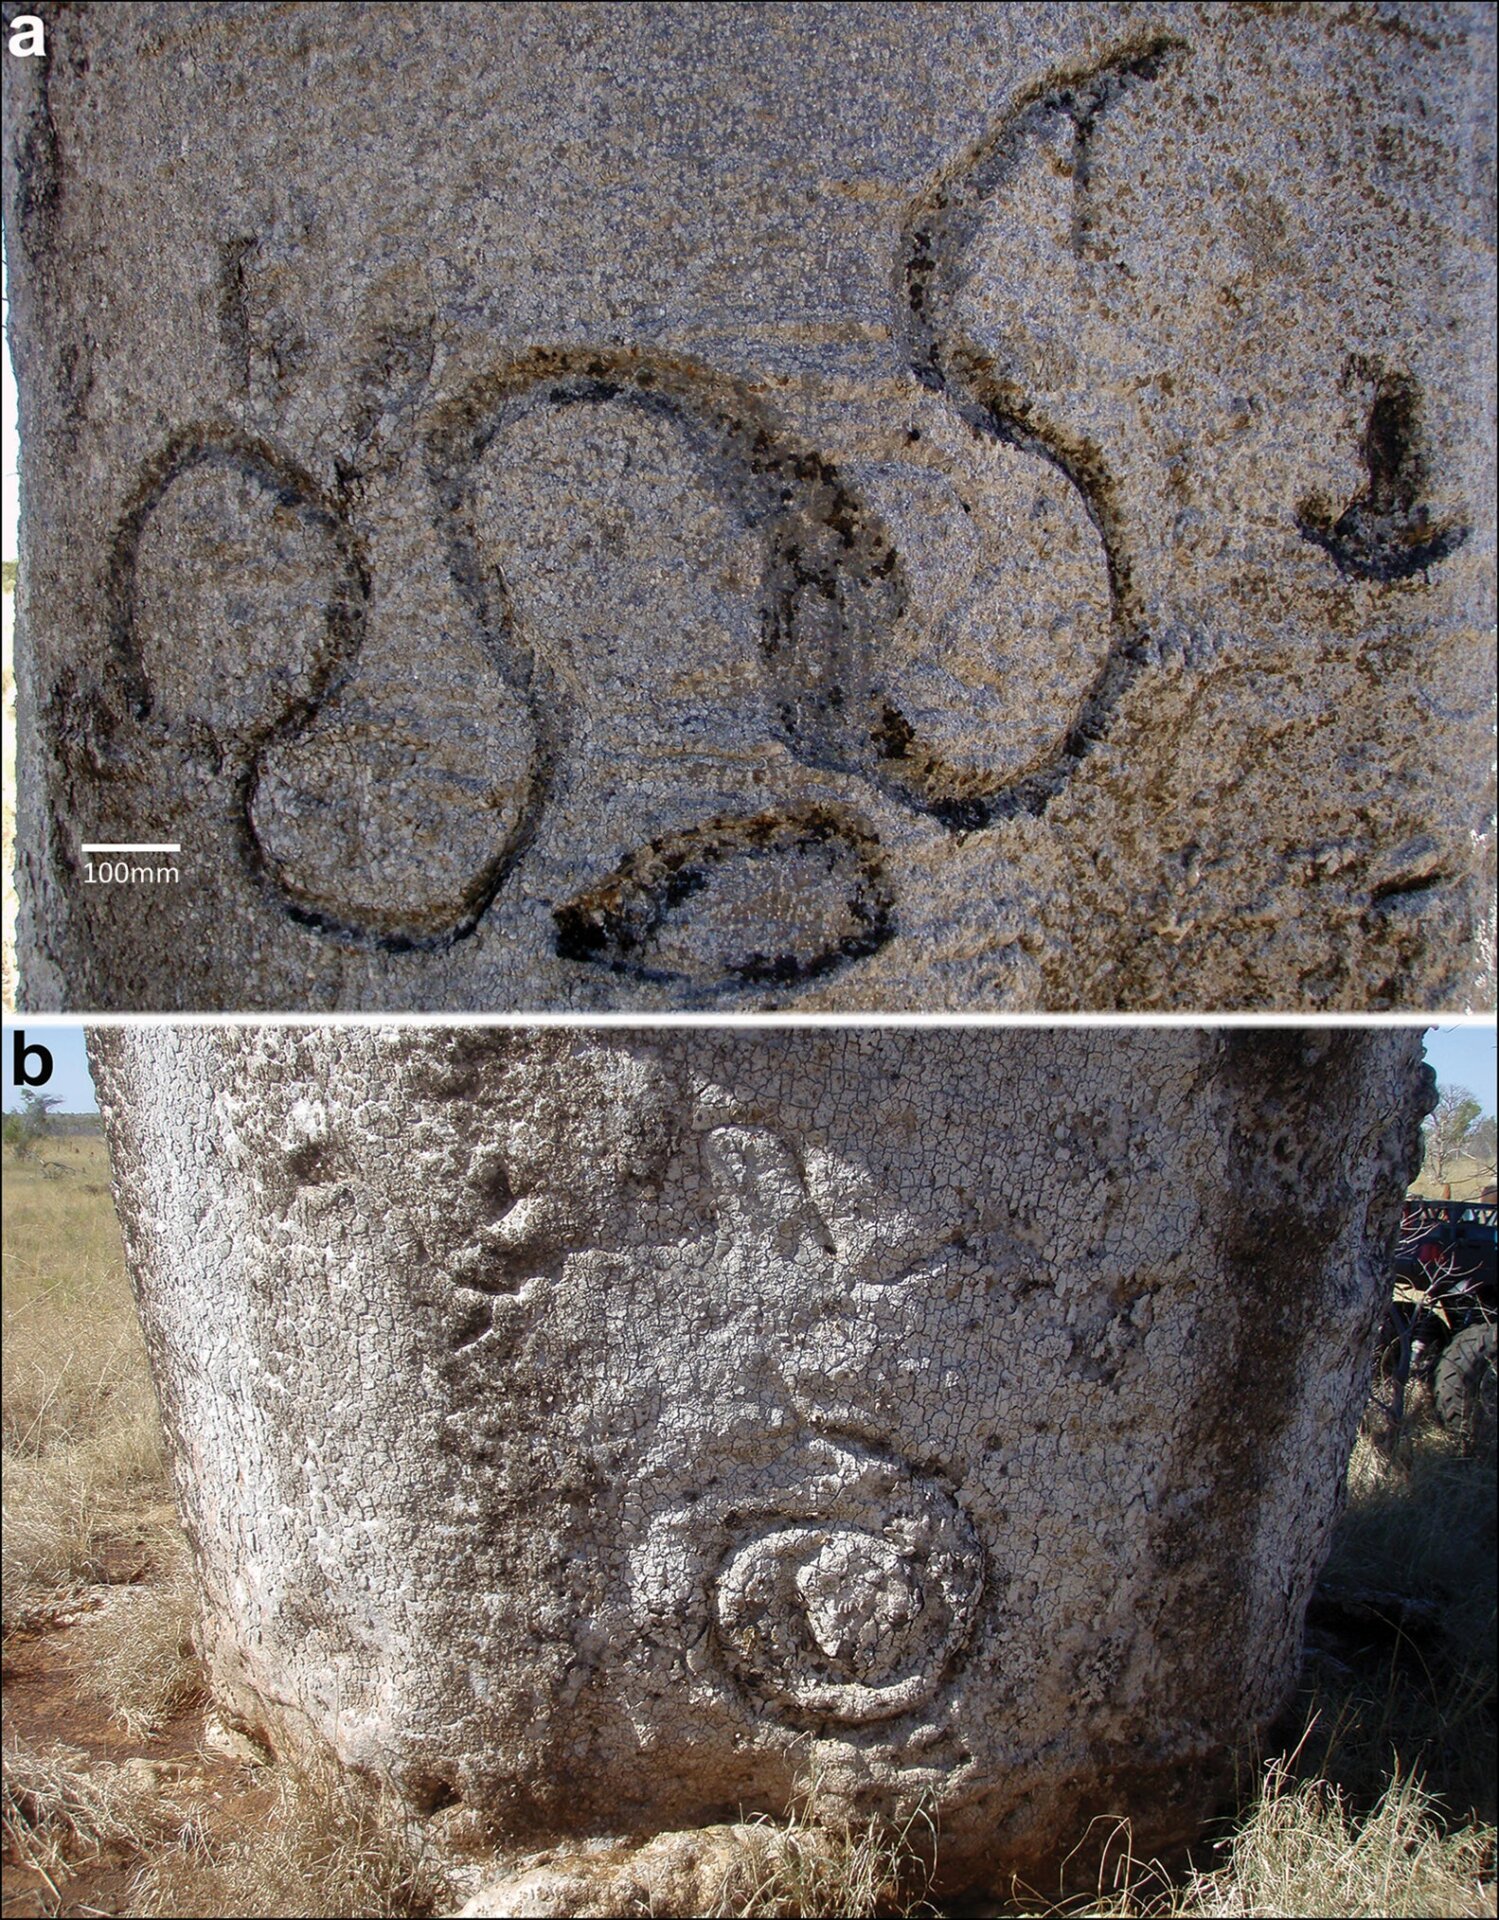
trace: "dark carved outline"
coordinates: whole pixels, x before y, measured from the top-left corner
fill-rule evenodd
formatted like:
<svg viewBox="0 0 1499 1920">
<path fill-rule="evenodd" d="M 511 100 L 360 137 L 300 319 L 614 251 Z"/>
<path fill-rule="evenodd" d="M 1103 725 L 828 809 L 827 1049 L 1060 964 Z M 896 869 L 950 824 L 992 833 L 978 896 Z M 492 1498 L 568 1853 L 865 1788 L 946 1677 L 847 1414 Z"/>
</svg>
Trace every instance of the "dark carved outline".
<svg viewBox="0 0 1499 1920">
<path fill-rule="evenodd" d="M 624 350 L 542 348 L 483 376 L 439 410 L 427 437 L 427 472 L 441 511 L 454 578 L 484 632 L 504 636 L 523 676 L 533 676 L 541 693 L 549 763 L 559 765 L 565 745 L 565 704 L 559 688 L 519 633 L 509 586 L 497 568 L 485 568 L 479 557 L 469 485 L 473 469 L 500 433 L 539 406 L 603 405 L 617 401 L 670 422 L 682 435 L 716 492 L 765 543 L 765 559 L 760 592 L 762 665 L 769 679 L 785 681 L 773 708 L 778 730 L 797 758 L 825 770 L 876 776 L 867 740 L 856 723 L 861 705 L 872 713 L 873 641 L 905 610 L 907 595 L 897 555 L 883 523 L 860 503 L 831 462 L 774 426 L 747 387 L 693 361 Z M 838 642 L 813 649 L 801 643 L 795 603 L 803 592 L 818 594 L 834 609 Z"/>
<path fill-rule="evenodd" d="M 1419 386 L 1411 374 L 1381 368 L 1356 355 L 1344 370 L 1344 388 L 1361 379 L 1373 383 L 1373 393 L 1359 452 L 1368 477 L 1365 487 L 1338 515 L 1323 499 L 1309 498 L 1298 507 L 1297 526 L 1303 538 L 1324 548 L 1343 575 L 1384 585 L 1422 575 L 1455 552 L 1470 536 L 1471 524 L 1457 517 L 1437 525 L 1421 499 L 1429 477 L 1421 430 L 1422 401 Z"/>
<path fill-rule="evenodd" d="M 250 479 L 279 505 L 294 510 L 331 539 L 341 564 L 327 608 L 327 639 L 302 692 L 280 716 L 246 734 L 237 759 L 234 808 L 237 835 L 245 865 L 262 892 L 295 922 L 350 946 L 393 953 L 444 950 L 474 931 L 524 846 L 519 828 L 482 868 L 466 890 L 459 914 L 437 933 L 413 935 L 374 932 L 297 901 L 274 874 L 254 826 L 251 810 L 267 749 L 305 734 L 326 702 L 348 683 L 364 636 L 371 584 L 365 557 L 341 497 L 323 490 L 308 472 L 267 443 L 230 426 L 212 425 L 180 430 L 152 460 L 114 535 L 106 567 L 105 597 L 112 654 L 128 709 L 140 723 L 150 719 L 154 701 L 136 635 L 136 566 L 140 542 L 150 518 L 175 481 L 199 465 L 214 466 Z M 485 648 L 506 686 L 512 685 L 502 656 L 488 643 Z"/>
<path fill-rule="evenodd" d="M 627 857 L 604 881 L 554 911 L 557 952 L 561 958 L 596 963 L 649 982 L 670 983 L 687 977 L 674 971 L 650 967 L 629 956 L 649 939 L 670 911 L 707 885 L 706 868 L 738 853 L 773 853 L 836 842 L 852 854 L 861 880 L 848 905 L 862 929 L 803 962 L 790 955 L 757 955 L 745 964 L 727 969 L 727 977 L 700 992 L 755 985 L 798 986 L 878 951 L 896 932 L 892 897 L 883 882 L 877 838 L 869 828 L 841 809 L 819 806 L 714 821 L 659 837 Z M 636 921 L 629 910 L 638 901 L 642 910 Z"/>
<path fill-rule="evenodd" d="M 1104 547 L 1113 613 L 1114 640 L 1072 726 L 1049 762 L 1003 790 L 970 803 L 971 815 L 956 824 L 980 826 L 1021 814 L 1040 815 L 1089 746 L 1104 736 L 1119 700 L 1149 656 L 1150 643 L 1132 576 L 1116 487 L 1098 446 L 1051 420 L 987 357 L 948 336 L 948 312 L 962 258 L 982 224 L 984 203 L 1024 165 L 1029 144 L 1044 127 L 1062 117 L 1074 127 L 1072 251 L 1085 255 L 1091 221 L 1087 202 L 1091 134 L 1100 114 L 1138 83 L 1154 81 L 1168 61 L 1185 54 L 1185 43 L 1170 33 L 1156 33 L 1119 49 L 1102 62 L 1036 84 L 1022 93 L 1005 116 L 934 179 L 912 204 L 905 219 L 894 287 L 895 331 L 910 369 L 920 384 L 943 396 L 976 432 L 1047 460 L 1075 487 Z M 904 750 L 910 726 L 893 711 L 887 721 L 898 751 Z"/>
</svg>

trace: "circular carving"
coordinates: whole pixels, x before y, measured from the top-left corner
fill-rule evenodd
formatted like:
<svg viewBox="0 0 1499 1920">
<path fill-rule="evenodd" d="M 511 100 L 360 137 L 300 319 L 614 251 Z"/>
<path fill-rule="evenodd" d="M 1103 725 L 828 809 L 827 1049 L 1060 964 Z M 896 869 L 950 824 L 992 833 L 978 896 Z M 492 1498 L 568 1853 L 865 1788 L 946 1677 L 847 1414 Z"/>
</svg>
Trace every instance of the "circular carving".
<svg viewBox="0 0 1499 1920">
<path fill-rule="evenodd" d="M 890 1719 L 922 1707 L 942 1690 L 973 1630 L 984 1586 L 984 1555 L 971 1523 L 949 1491 L 932 1478 L 852 1443 L 817 1438 L 760 1468 L 736 1470 L 658 1521 L 637 1566 L 636 1606 L 653 1624 L 675 1617 L 687 1665 L 699 1674 L 716 1667 L 724 1679 L 793 1718 L 856 1725 Z"/>
<path fill-rule="evenodd" d="M 852 1527 L 803 1525 L 783 1528 L 754 1540 L 732 1554 L 719 1579 L 715 1607 L 725 1652 L 745 1682 L 787 1707 L 856 1723 L 888 1718 L 920 1705 L 936 1691 L 969 1624 L 977 1591 L 977 1561 L 951 1537 L 939 1547 L 932 1536 L 952 1530 L 928 1524 L 895 1529 L 896 1539 Z"/>
</svg>

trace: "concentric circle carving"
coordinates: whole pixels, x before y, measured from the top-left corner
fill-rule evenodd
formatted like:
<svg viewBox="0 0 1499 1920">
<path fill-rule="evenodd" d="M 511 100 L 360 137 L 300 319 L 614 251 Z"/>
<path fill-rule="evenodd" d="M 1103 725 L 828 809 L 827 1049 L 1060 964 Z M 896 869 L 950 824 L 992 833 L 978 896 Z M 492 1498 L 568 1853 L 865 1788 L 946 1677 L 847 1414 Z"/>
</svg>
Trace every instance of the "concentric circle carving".
<svg viewBox="0 0 1499 1920">
<path fill-rule="evenodd" d="M 778 1709 L 789 1719 L 857 1725 L 891 1719 L 925 1706 L 943 1690 L 972 1634 L 985 1587 L 984 1554 L 972 1525 L 955 1498 L 938 1480 L 856 1444 L 818 1436 L 759 1469 L 735 1469 L 658 1521 L 637 1564 L 636 1608 L 648 1617 L 648 1639 L 679 1638 L 686 1665 Z"/>
</svg>

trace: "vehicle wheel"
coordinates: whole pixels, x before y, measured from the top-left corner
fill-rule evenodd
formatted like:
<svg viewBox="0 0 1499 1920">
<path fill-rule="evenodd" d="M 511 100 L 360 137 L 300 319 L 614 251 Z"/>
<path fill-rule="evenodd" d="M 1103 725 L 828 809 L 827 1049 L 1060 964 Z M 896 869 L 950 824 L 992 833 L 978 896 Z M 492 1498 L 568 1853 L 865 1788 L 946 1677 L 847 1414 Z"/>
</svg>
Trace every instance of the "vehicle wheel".
<svg viewBox="0 0 1499 1920">
<path fill-rule="evenodd" d="M 1494 1324 L 1476 1323 L 1459 1331 L 1446 1346 L 1435 1371 L 1434 1394 L 1437 1411 L 1444 1426 L 1461 1436 L 1467 1446 L 1494 1446 L 1499 1418 L 1499 1375 L 1496 1371 L 1496 1349 L 1499 1345 Z"/>
</svg>

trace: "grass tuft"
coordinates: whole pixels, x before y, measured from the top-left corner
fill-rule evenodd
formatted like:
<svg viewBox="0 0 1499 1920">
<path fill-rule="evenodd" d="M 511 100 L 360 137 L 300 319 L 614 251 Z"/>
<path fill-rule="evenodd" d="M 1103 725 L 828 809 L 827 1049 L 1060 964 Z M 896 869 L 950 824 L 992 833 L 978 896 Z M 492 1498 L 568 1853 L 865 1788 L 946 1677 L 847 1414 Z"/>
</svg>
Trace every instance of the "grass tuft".
<svg viewBox="0 0 1499 1920">
<path fill-rule="evenodd" d="M 1484 1872 L 1492 1873 L 1492 1842 L 1475 1830 L 1446 1833 L 1441 1811 L 1417 1781 L 1395 1773 L 1371 1810 L 1361 1813 L 1345 1793 L 1320 1779 L 1298 1781 L 1286 1760 L 1270 1762 L 1259 1799 L 1247 1821 L 1223 1844 L 1229 1859 L 1219 1871 L 1193 1876 L 1174 1911 L 1200 1916 L 1299 1916 L 1315 1914 L 1385 1916 L 1390 1920 L 1486 1915 L 1493 1912 L 1492 1884 L 1485 1890 Z"/>
<path fill-rule="evenodd" d="M 773 1920 L 785 1916 L 840 1914 L 852 1920 L 872 1920 L 872 1916 L 912 1916 L 937 1912 L 927 1901 L 935 1864 L 937 1828 L 925 1804 L 900 1824 L 883 1821 L 854 1821 L 827 1803 L 817 1780 L 810 1782 L 782 1822 L 751 1821 L 751 1828 L 763 1828 L 773 1844 L 755 1852 L 753 1871 L 725 1894 L 730 1897 L 714 1911 L 743 1920 Z"/>
<path fill-rule="evenodd" d="M 108 1194 L 108 1162 L 102 1140 L 85 1137 L 49 1142 L 44 1163 L 5 1156 L 3 1358 L 0 1362 L 0 1451 L 4 1466 L 3 1617 L 7 1632 L 46 1617 L 87 1585 L 117 1577 L 116 1554 L 134 1532 L 143 1505 L 168 1499 L 158 1414 L 124 1268 L 121 1244 Z"/>
<path fill-rule="evenodd" d="M 1393 1777 L 1372 1809 L 1360 1813 L 1343 1793 L 1322 1779 L 1300 1779 L 1286 1756 L 1267 1763 L 1258 1795 L 1232 1832 L 1216 1845 L 1222 1863 L 1173 1877 L 1155 1863 L 1140 1863 L 1131 1855 L 1127 1829 L 1122 1827 L 1110 1852 L 1115 1866 L 1094 1894 L 1041 1910 L 1048 1916 L 1102 1920 L 1303 1920 L 1303 1916 L 1332 1916 L 1341 1920 L 1481 1920 L 1495 1911 L 1493 1837 L 1474 1829 L 1449 1832 L 1441 1810 L 1416 1779 Z"/>
<path fill-rule="evenodd" d="M 38 1872 L 48 1878 L 113 1846 L 137 1852 L 162 1840 L 169 1806 L 144 1790 L 138 1774 L 129 1767 L 100 1761 L 71 1746 L 56 1745 L 43 1749 L 9 1743 L 3 1754 L 3 1810 L 0 1814 L 5 1858 Z"/>
<path fill-rule="evenodd" d="M 274 1802 L 267 1817 L 222 1830 L 199 1819 L 181 1828 L 172 1846 L 154 1853 L 133 1878 L 131 1910 L 143 1916 L 237 1914 L 273 1920 L 323 1920 L 323 1916 L 425 1916 L 453 1908 L 456 1893 L 419 1824 L 391 1799 L 331 1762 L 310 1761 L 273 1770 Z"/>
<path fill-rule="evenodd" d="M 147 1742 L 181 1714 L 205 1699 L 205 1675 L 193 1645 L 198 1601 L 186 1547 L 179 1532 L 164 1529 L 152 1552 L 153 1579 L 116 1591 L 112 1604 L 85 1622 L 88 1652 L 85 1685 L 106 1713 L 133 1740 Z"/>
</svg>

